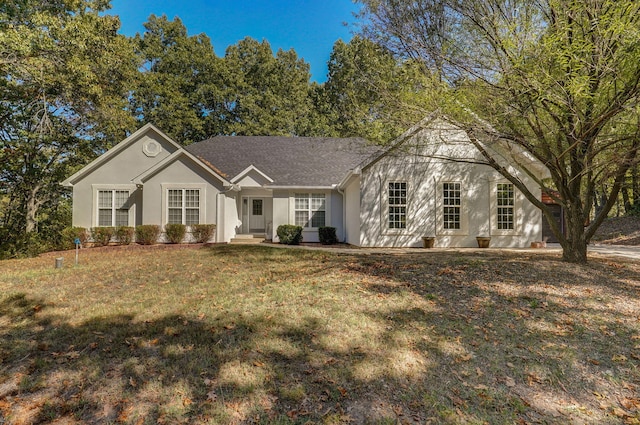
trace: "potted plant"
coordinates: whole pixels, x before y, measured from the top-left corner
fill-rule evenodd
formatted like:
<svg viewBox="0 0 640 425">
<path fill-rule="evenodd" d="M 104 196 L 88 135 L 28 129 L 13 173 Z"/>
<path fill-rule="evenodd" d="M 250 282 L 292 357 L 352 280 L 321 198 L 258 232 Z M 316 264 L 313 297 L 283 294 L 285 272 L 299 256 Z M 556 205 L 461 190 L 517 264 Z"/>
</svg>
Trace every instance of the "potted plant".
<svg viewBox="0 0 640 425">
<path fill-rule="evenodd" d="M 478 236 L 476 237 L 477 243 L 479 248 L 487 248 L 489 247 L 491 238 L 490 237 L 482 236 Z"/>
<path fill-rule="evenodd" d="M 423 244 L 423 248 L 433 248 L 434 246 L 435 241 L 435 237 L 429 236 L 424 236 L 426 237 L 422 237 Z"/>
</svg>

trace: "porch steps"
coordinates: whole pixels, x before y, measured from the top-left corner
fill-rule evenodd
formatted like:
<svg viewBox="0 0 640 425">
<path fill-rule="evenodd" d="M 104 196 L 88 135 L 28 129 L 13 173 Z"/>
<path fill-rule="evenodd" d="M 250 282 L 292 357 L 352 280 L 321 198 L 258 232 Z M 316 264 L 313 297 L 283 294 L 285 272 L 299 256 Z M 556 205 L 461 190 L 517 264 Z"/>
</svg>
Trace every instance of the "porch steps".
<svg viewBox="0 0 640 425">
<path fill-rule="evenodd" d="M 230 244 L 257 244 L 261 243 L 266 239 L 262 236 L 259 236 L 251 234 L 237 234 L 236 237 L 232 238 L 230 242 Z"/>
</svg>

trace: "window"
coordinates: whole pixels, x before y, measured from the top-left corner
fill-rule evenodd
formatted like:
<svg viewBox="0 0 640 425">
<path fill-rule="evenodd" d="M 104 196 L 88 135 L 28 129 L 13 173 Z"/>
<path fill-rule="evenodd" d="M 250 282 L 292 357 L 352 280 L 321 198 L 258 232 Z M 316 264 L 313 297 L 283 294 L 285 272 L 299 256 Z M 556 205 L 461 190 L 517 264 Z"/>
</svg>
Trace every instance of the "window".
<svg viewBox="0 0 640 425">
<path fill-rule="evenodd" d="M 497 186 L 496 196 L 497 212 L 497 230 L 514 230 L 514 225 L 515 221 L 514 219 L 515 197 L 513 184 L 509 183 L 498 183 Z"/>
<path fill-rule="evenodd" d="M 490 216 L 491 234 L 496 235 L 500 235 L 511 236 L 520 234 L 522 227 L 522 215 L 519 211 L 522 205 L 522 201 L 520 193 L 515 185 L 505 180 L 491 181 Z"/>
<path fill-rule="evenodd" d="M 200 189 L 169 189 L 167 193 L 168 202 L 167 203 L 168 209 L 167 224 L 183 224 L 188 225 L 199 224 L 200 214 Z"/>
<path fill-rule="evenodd" d="M 127 190 L 98 190 L 98 215 L 97 226 L 129 226 L 129 200 L 130 192 Z"/>
<path fill-rule="evenodd" d="M 461 184 L 458 182 L 448 182 L 443 184 L 443 193 L 442 197 L 443 201 L 443 228 L 446 230 L 461 230 Z"/>
<path fill-rule="evenodd" d="M 406 229 L 407 202 L 407 182 L 389 182 L 388 187 L 388 229 Z"/>
<path fill-rule="evenodd" d="M 316 228 L 325 226 L 325 211 L 326 209 L 325 194 L 307 193 L 296 193 L 294 209 L 295 213 L 295 224 L 303 227 L 304 228 Z"/>
<path fill-rule="evenodd" d="M 257 216 L 262 216 L 263 214 L 263 200 L 261 199 L 256 199 L 252 200 L 252 215 Z"/>
</svg>

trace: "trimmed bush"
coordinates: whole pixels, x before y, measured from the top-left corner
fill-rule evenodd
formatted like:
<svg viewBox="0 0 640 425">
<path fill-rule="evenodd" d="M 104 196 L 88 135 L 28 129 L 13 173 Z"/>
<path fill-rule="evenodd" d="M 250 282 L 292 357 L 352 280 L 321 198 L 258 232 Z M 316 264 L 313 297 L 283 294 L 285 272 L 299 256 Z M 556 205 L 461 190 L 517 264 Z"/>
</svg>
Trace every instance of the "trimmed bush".
<svg viewBox="0 0 640 425">
<path fill-rule="evenodd" d="M 319 235 L 319 239 L 322 244 L 327 245 L 335 244 L 338 242 L 336 234 L 336 227 L 324 226 L 318 228 Z"/>
<path fill-rule="evenodd" d="M 165 233 L 167 241 L 174 244 L 181 243 L 185 236 L 186 232 L 186 226 L 183 224 L 165 224 Z"/>
<path fill-rule="evenodd" d="M 200 243 L 207 243 L 213 236 L 216 226 L 215 224 L 195 224 L 191 226 L 191 232 L 195 242 Z"/>
<path fill-rule="evenodd" d="M 278 226 L 277 231 L 277 236 L 279 237 L 280 243 L 284 244 L 293 245 L 297 245 L 301 242 L 303 238 L 302 233 L 303 228 L 300 226 L 287 224 Z"/>
<path fill-rule="evenodd" d="M 76 238 L 80 239 L 81 246 L 85 246 L 88 239 L 88 232 L 86 228 L 82 227 L 67 227 L 61 231 L 62 247 L 64 249 L 75 249 L 75 240 Z"/>
<path fill-rule="evenodd" d="M 116 230 L 112 227 L 94 227 L 91 232 L 92 238 L 94 242 L 95 246 L 107 246 L 111 240 Z"/>
<path fill-rule="evenodd" d="M 133 227 L 125 226 L 120 226 L 115 228 L 115 238 L 117 243 L 121 245 L 129 245 L 133 240 L 134 233 L 135 231 Z"/>
<path fill-rule="evenodd" d="M 156 243 L 161 232 L 160 226 L 156 225 L 140 225 L 135 227 L 136 242 L 143 245 L 152 245 Z"/>
</svg>

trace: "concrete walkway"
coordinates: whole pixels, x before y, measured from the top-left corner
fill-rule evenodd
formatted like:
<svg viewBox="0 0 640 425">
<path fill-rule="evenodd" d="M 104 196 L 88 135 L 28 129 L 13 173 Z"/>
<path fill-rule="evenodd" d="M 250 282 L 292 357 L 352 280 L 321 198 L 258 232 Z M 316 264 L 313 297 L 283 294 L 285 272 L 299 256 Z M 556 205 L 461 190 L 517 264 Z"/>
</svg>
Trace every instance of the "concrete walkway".
<svg viewBox="0 0 640 425">
<path fill-rule="evenodd" d="M 547 248 L 488 248 L 484 249 L 476 248 L 434 248 L 430 249 L 416 248 L 362 248 L 336 245 L 328 246 L 318 244 L 300 245 L 295 246 L 276 244 L 268 244 L 268 246 L 279 248 L 290 248 L 312 250 L 319 250 L 337 253 L 368 255 L 371 254 L 392 254 L 415 253 L 431 251 L 438 252 L 485 252 L 493 250 L 498 250 L 516 252 L 545 253 L 556 253 L 561 254 L 562 250 L 560 244 L 547 244 Z M 588 246 L 588 252 L 599 256 L 610 257 L 616 257 L 640 261 L 640 246 L 605 245 L 597 244 L 592 244 Z"/>
</svg>

